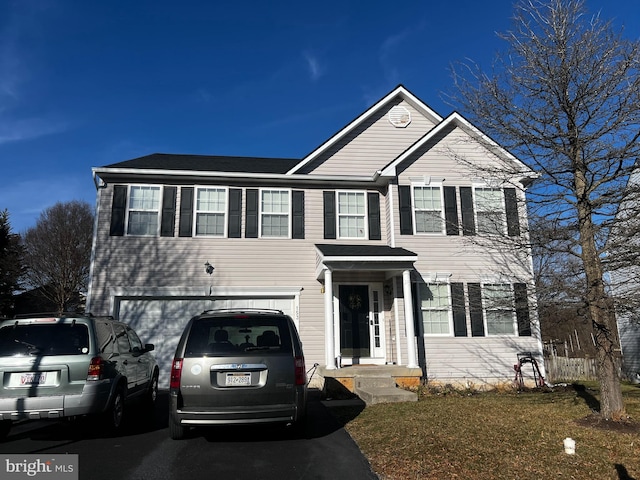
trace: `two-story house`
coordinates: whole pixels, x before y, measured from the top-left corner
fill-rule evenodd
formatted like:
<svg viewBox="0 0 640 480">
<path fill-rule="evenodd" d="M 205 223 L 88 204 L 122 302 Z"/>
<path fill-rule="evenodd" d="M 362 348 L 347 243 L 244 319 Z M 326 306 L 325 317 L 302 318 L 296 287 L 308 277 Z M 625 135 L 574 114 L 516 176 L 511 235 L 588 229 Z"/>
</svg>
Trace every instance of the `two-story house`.
<svg viewBox="0 0 640 480">
<path fill-rule="evenodd" d="M 526 235 L 525 187 L 536 174 L 455 112 L 444 119 L 400 85 L 302 159 L 228 157 L 173 154 L 154 154 L 93 169 L 97 190 L 97 214 L 87 310 L 97 315 L 112 315 L 133 325 L 148 342 L 156 343 L 162 383 L 167 386 L 171 360 L 182 328 L 190 317 L 208 309 L 238 307 L 277 308 L 293 316 L 303 342 L 308 366 L 319 363 L 319 378 L 336 377 L 353 365 L 377 365 L 402 371 L 398 377 L 426 377 L 429 381 L 478 385 L 512 381 L 518 352 L 529 351 L 542 358 L 539 328 L 534 310 L 532 265 L 527 248 L 506 248 L 507 242 Z M 511 176 L 485 180 L 492 167 L 510 165 Z"/>
</svg>

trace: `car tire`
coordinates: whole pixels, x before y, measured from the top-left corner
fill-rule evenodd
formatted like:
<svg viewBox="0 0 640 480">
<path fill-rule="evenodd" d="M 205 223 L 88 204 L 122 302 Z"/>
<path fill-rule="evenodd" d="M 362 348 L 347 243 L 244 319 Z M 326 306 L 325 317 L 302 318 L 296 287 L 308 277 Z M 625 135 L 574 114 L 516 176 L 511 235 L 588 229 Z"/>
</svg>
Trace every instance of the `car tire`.
<svg viewBox="0 0 640 480">
<path fill-rule="evenodd" d="M 111 433 L 115 433 L 121 429 L 123 423 L 125 408 L 125 393 L 123 387 L 119 386 L 116 390 L 110 405 L 106 412 L 104 418 L 107 430 Z"/>
<path fill-rule="evenodd" d="M 8 420 L 4 420 L 0 421 L 0 441 L 4 441 L 8 435 L 12 427 L 12 421 Z"/>
<path fill-rule="evenodd" d="M 173 417 L 173 415 L 170 415 L 169 422 L 169 426 L 170 438 L 174 440 L 179 440 L 183 439 L 186 435 L 188 428 L 180 424 L 178 420 Z"/>
<path fill-rule="evenodd" d="M 158 372 L 159 371 L 155 370 L 152 375 L 151 381 L 148 390 L 146 394 L 146 403 L 148 407 L 154 407 L 156 403 L 158 394 Z"/>
<path fill-rule="evenodd" d="M 304 438 L 306 434 L 307 420 L 306 416 L 303 416 L 296 421 L 288 424 L 286 424 L 286 429 L 290 437 L 296 439 L 300 438 Z"/>
</svg>

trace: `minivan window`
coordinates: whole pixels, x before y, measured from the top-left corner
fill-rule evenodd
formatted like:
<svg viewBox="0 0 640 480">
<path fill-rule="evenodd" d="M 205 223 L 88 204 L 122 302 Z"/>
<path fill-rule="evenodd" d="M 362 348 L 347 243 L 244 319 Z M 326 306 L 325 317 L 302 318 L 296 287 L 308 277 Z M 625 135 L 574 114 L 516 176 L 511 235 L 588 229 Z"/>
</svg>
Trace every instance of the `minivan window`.
<svg viewBox="0 0 640 480">
<path fill-rule="evenodd" d="M 80 355 L 89 353 L 89 338 L 87 326 L 82 324 L 69 324 L 55 323 L 50 324 L 11 325 L 0 328 L 0 356 L 31 355 Z"/>
<path fill-rule="evenodd" d="M 234 317 L 201 318 L 195 321 L 190 332 L 185 351 L 185 357 L 210 356 L 230 356 L 241 353 L 245 355 L 261 355 L 277 353 L 292 353 L 292 346 L 289 328 L 286 318 L 278 317 L 267 317 L 244 315 L 239 315 Z"/>
</svg>

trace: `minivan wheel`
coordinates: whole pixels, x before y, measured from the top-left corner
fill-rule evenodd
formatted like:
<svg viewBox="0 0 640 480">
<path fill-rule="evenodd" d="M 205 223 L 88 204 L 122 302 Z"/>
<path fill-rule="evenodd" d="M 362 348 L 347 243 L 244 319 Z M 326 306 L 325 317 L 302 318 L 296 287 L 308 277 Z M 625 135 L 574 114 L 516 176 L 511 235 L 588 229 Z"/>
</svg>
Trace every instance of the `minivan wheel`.
<svg viewBox="0 0 640 480">
<path fill-rule="evenodd" d="M 116 431 L 120 429 L 123 423 L 125 400 L 124 391 L 122 387 L 119 387 L 116 391 L 109 409 L 107 410 L 105 418 L 107 428 L 111 431 Z"/>
<path fill-rule="evenodd" d="M 12 421 L 8 420 L 3 420 L 1 421 L 0 422 L 0 441 L 4 441 L 8 435 L 11 429 L 12 425 Z"/>
<path fill-rule="evenodd" d="M 306 420 L 306 416 L 303 416 L 296 421 L 291 423 L 286 424 L 285 428 L 289 435 L 293 438 L 303 438 L 305 435 L 307 422 Z"/>
<path fill-rule="evenodd" d="M 169 422 L 169 426 L 170 438 L 174 440 L 180 440 L 184 438 L 187 432 L 188 428 L 180 424 L 178 419 L 173 418 L 170 414 Z"/>
</svg>

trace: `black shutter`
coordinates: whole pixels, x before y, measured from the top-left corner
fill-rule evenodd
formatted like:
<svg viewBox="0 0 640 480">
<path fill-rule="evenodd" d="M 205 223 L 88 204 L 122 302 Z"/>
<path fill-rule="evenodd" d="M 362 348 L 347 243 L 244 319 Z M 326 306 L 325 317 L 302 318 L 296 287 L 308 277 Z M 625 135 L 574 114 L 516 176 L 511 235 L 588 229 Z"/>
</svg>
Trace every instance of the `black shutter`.
<svg viewBox="0 0 640 480">
<path fill-rule="evenodd" d="M 335 196 L 335 192 L 331 191 L 323 191 L 324 217 L 324 239 L 336 239 L 336 215 Z"/>
<path fill-rule="evenodd" d="M 484 336 L 485 334 L 484 330 L 483 311 L 482 306 L 481 285 L 478 283 L 469 283 L 468 286 L 469 304 L 471 324 L 472 336 Z"/>
<path fill-rule="evenodd" d="M 412 235 L 413 233 L 412 213 L 411 194 L 411 186 L 398 186 L 399 198 L 400 231 L 401 235 Z"/>
<path fill-rule="evenodd" d="M 241 238 L 241 220 L 242 198 L 242 189 L 235 189 L 231 188 L 229 191 L 228 223 L 228 238 Z"/>
<path fill-rule="evenodd" d="M 258 238 L 258 199 L 259 189 L 246 189 L 246 208 L 245 231 L 245 238 Z"/>
<path fill-rule="evenodd" d="M 467 337 L 466 311 L 464 292 L 464 287 L 462 283 L 451 283 L 451 289 L 452 305 L 454 329 L 454 335 L 457 337 Z"/>
<path fill-rule="evenodd" d="M 191 237 L 193 234 L 192 222 L 193 224 L 193 211 L 194 189 L 193 187 L 182 187 L 181 190 L 180 211 L 179 228 L 179 237 Z"/>
<path fill-rule="evenodd" d="M 114 185 L 111 215 L 110 236 L 124 236 L 125 219 L 127 196 L 127 186 L 123 185 Z"/>
<path fill-rule="evenodd" d="M 380 205 L 379 193 L 375 192 L 369 192 L 367 196 L 368 204 L 368 217 L 369 239 L 372 240 L 381 240 L 381 228 Z"/>
<path fill-rule="evenodd" d="M 460 187 L 460 194 L 463 229 L 463 235 L 467 236 L 470 235 L 475 235 L 475 225 L 474 212 L 472 188 L 470 187 Z"/>
<path fill-rule="evenodd" d="M 454 186 L 445 186 L 444 189 L 445 216 L 446 228 L 446 235 L 459 235 L 458 214 L 457 206 L 456 189 Z"/>
<path fill-rule="evenodd" d="M 505 188 L 504 191 L 506 212 L 507 230 L 508 236 L 520 236 L 520 228 L 518 210 L 516 192 L 515 188 Z"/>
<path fill-rule="evenodd" d="M 161 225 L 161 236 L 166 237 L 173 237 L 175 233 L 175 222 L 176 200 L 177 187 L 165 186 L 163 190 Z"/>
<path fill-rule="evenodd" d="M 292 238 L 297 239 L 305 239 L 305 191 L 294 190 L 292 193 Z"/>
<path fill-rule="evenodd" d="M 514 286 L 514 290 L 516 314 L 519 336 L 532 336 L 529 310 L 527 288 L 526 284 L 522 283 L 516 283 Z"/>
<path fill-rule="evenodd" d="M 412 282 L 411 287 L 412 298 L 413 304 L 414 328 L 414 333 L 416 337 L 420 337 L 424 336 L 424 320 L 422 312 L 421 304 L 420 289 L 420 284 Z"/>
</svg>

